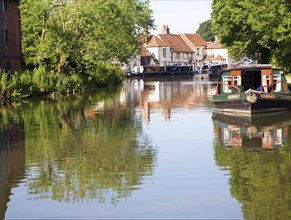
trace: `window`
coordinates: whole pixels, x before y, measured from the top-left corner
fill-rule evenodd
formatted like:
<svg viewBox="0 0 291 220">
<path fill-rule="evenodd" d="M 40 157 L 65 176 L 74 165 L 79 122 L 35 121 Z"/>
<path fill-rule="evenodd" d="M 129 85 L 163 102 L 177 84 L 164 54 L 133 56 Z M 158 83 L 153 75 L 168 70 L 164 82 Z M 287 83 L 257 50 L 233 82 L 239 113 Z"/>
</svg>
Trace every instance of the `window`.
<svg viewBox="0 0 291 220">
<path fill-rule="evenodd" d="M 192 62 L 192 54 L 188 54 L 188 62 Z"/>
<path fill-rule="evenodd" d="M 4 43 L 7 44 L 8 44 L 9 40 L 8 42 L 8 29 L 5 29 L 4 32 Z"/>
<path fill-rule="evenodd" d="M 236 86 L 240 86 L 241 84 L 241 76 L 239 75 L 234 75 L 233 78 L 233 85 Z"/>
<path fill-rule="evenodd" d="M 200 49 L 201 48 L 197 48 L 197 55 L 199 55 Z"/>
<path fill-rule="evenodd" d="M 180 53 L 177 53 L 177 61 L 180 61 Z"/>
<path fill-rule="evenodd" d="M 269 85 L 270 85 L 271 81 L 270 79 L 270 75 L 266 75 L 266 84 Z"/>
<path fill-rule="evenodd" d="M 261 79 L 262 83 L 261 81 L 262 86 L 271 86 L 273 83 L 272 76 L 273 78 L 272 73 L 272 71 L 268 69 L 266 70 L 262 70 L 262 81 Z"/>
<path fill-rule="evenodd" d="M 273 78 L 273 83 L 274 91 L 277 92 L 281 91 L 281 76 L 279 75 L 274 75 Z"/>
<path fill-rule="evenodd" d="M 231 76 L 224 76 L 223 79 L 223 91 L 226 93 L 231 93 L 231 87 L 230 89 L 231 81 Z"/>
<path fill-rule="evenodd" d="M 167 57 L 167 53 L 166 48 L 163 48 L 163 58 L 166 58 Z"/>
<path fill-rule="evenodd" d="M 177 59 L 177 53 L 174 53 L 174 61 L 178 60 Z"/>
</svg>

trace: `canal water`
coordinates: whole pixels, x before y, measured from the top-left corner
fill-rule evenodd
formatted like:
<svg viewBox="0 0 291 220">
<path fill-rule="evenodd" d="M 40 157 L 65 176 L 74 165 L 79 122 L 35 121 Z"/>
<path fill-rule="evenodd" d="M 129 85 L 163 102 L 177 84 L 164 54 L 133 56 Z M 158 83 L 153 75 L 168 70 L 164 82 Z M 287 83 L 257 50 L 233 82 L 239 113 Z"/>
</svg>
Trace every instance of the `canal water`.
<svg viewBox="0 0 291 220">
<path fill-rule="evenodd" d="M 136 79 L 128 80 L 118 89 L 91 91 L 82 95 L 71 96 L 59 101 L 33 101 L 19 105 L 15 105 L 0 109 L 0 219 L 277 219 L 291 219 L 291 136 L 290 132 L 291 114 L 287 112 L 279 115 L 260 116 L 252 119 L 217 115 L 212 113 L 211 96 L 215 91 L 215 83 L 205 80 L 168 78 L 164 79 Z"/>
</svg>

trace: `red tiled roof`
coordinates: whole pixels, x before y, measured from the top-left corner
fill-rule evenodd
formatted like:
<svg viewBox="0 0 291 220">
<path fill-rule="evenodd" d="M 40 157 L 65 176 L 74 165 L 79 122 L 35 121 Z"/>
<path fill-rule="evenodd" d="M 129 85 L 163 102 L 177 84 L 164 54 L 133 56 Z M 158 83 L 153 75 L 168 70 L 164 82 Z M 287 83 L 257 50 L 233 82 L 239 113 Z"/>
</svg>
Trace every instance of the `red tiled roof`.
<svg viewBox="0 0 291 220">
<path fill-rule="evenodd" d="M 204 61 L 210 61 L 208 62 L 214 61 L 218 61 L 227 60 L 219 54 L 215 57 L 214 57 L 211 55 L 207 55 L 205 59 L 204 57 Z"/>
<path fill-rule="evenodd" d="M 227 60 L 219 54 L 213 59 L 216 60 Z"/>
<path fill-rule="evenodd" d="M 151 40 L 150 41 L 147 45 L 147 47 L 170 47 L 170 45 L 168 43 L 161 40 L 157 37 L 156 36 L 152 36 Z"/>
<path fill-rule="evenodd" d="M 152 52 L 151 54 L 143 45 L 140 49 L 140 55 L 143 56 L 152 56 Z"/>
<path fill-rule="evenodd" d="M 205 46 L 206 48 L 207 44 L 206 41 L 198 34 L 181 34 L 184 36 L 189 39 L 190 42 L 195 46 Z"/>
<path fill-rule="evenodd" d="M 170 45 L 174 52 L 187 52 L 192 53 L 194 52 L 186 43 L 181 37 L 180 35 L 170 34 L 160 34 L 158 35 L 162 41 L 168 43 L 166 44 Z"/>
<path fill-rule="evenodd" d="M 207 46 L 207 49 L 222 49 L 222 45 L 220 44 L 219 40 L 215 40 L 215 41 Z"/>
</svg>

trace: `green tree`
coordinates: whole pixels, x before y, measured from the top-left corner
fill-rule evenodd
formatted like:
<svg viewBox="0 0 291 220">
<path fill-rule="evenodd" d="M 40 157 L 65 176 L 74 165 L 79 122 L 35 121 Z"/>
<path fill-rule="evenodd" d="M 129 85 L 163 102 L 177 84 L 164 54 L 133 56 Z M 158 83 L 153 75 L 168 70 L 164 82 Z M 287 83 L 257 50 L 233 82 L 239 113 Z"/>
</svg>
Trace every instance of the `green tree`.
<svg viewBox="0 0 291 220">
<path fill-rule="evenodd" d="M 218 36 L 221 41 L 229 50 L 232 56 L 236 58 L 239 58 L 245 55 L 258 57 L 261 63 L 271 63 L 282 67 L 290 71 L 291 69 L 291 53 L 289 49 L 291 46 L 291 3 L 287 0 L 264 0 L 260 1 L 256 0 L 239 0 L 235 1 L 229 0 L 214 0 L 212 6 L 212 28 L 214 33 Z"/>
<path fill-rule="evenodd" d="M 152 27 L 153 25 L 152 12 L 149 8 L 149 1 L 129 0 L 125 1 L 107 0 L 97 0 L 93 1 L 87 0 L 42 0 L 38 1 L 28 0 L 22 0 L 21 5 L 23 48 L 23 54 L 25 62 L 28 67 L 45 66 L 56 71 L 58 74 L 69 73 L 73 70 L 85 73 L 96 71 L 100 63 L 113 62 L 118 63 L 126 62 L 129 58 L 138 53 L 140 44 L 139 38 L 145 26 Z"/>
<path fill-rule="evenodd" d="M 215 39 L 215 36 L 212 31 L 212 27 L 211 20 L 207 20 L 207 21 L 201 23 L 199 26 L 198 30 L 195 32 L 198 34 L 206 41 L 212 41 L 212 43 Z"/>
</svg>

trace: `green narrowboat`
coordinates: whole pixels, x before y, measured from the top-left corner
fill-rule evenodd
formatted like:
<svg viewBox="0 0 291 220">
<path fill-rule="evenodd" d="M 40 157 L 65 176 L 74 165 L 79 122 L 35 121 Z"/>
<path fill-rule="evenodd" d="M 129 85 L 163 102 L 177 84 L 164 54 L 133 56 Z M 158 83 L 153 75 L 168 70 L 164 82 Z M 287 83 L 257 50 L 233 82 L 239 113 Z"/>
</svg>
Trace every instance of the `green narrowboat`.
<svg viewBox="0 0 291 220">
<path fill-rule="evenodd" d="M 243 114 L 248 115 L 256 113 L 269 112 L 273 112 L 291 109 L 291 96 L 286 77 L 281 69 L 272 67 L 271 65 L 244 65 L 222 70 L 218 77 L 216 92 L 212 97 L 213 110 L 217 112 L 233 114 Z"/>
</svg>

